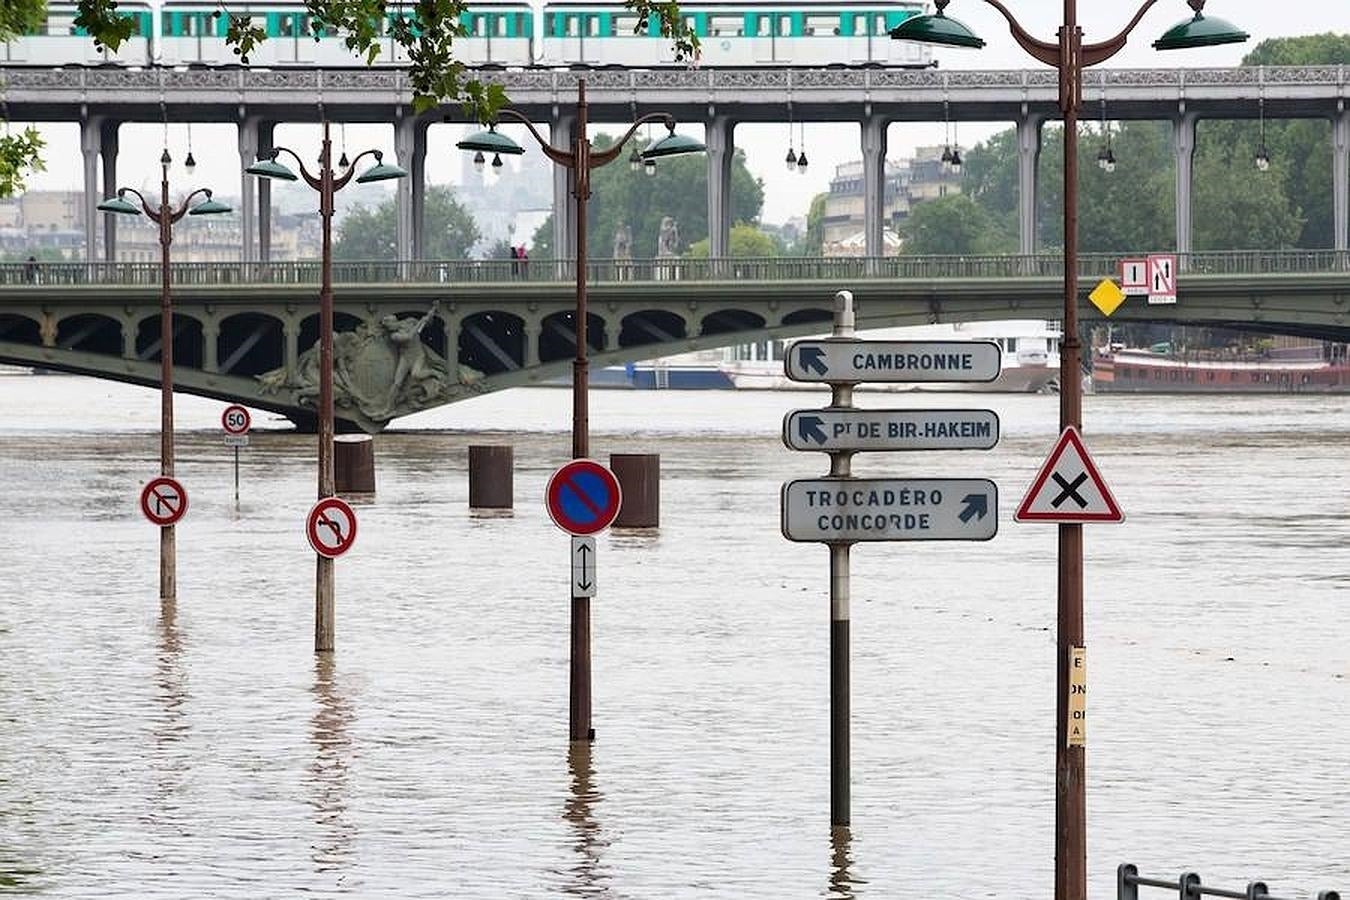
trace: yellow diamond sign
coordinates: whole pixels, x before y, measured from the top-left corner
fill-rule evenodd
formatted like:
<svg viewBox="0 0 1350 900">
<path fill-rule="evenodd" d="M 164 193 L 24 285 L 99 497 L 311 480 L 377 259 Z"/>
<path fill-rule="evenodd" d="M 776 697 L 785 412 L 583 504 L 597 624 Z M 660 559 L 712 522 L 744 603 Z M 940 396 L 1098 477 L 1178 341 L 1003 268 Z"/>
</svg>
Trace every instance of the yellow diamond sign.
<svg viewBox="0 0 1350 900">
<path fill-rule="evenodd" d="M 1110 316 L 1123 302 L 1128 296 L 1110 279 L 1103 279 L 1089 295 L 1089 299 L 1104 315 Z"/>
</svg>

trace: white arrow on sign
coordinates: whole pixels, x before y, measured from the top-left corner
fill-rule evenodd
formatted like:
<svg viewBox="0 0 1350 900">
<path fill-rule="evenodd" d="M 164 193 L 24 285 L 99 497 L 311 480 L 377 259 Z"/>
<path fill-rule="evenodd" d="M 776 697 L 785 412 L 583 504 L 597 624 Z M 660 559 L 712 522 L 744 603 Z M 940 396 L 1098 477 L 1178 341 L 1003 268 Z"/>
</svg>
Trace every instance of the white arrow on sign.
<svg viewBox="0 0 1350 900">
<path fill-rule="evenodd" d="M 934 409 L 915 410 L 839 408 L 791 411 L 784 419 L 783 440 L 788 449 L 810 451 L 895 451 L 961 449 L 991 449 L 998 443 L 1000 423 L 997 414 L 992 410 Z"/>
<path fill-rule="evenodd" d="M 989 540 L 997 533 L 997 486 L 988 479 L 877 479 L 822 478 L 790 481 L 782 487 L 781 522 L 783 536 L 792 541 L 838 543 L 889 541 Z"/>
<path fill-rule="evenodd" d="M 571 540 L 571 593 L 573 597 L 596 597 L 596 539 L 592 536 L 573 536 Z"/>
<path fill-rule="evenodd" d="M 797 381 L 837 383 L 870 382 L 987 382 L 997 378 L 1001 368 L 1001 350 L 996 343 L 989 341 L 895 341 L 806 340 L 793 343 L 785 358 L 785 373 L 789 379 Z"/>
</svg>

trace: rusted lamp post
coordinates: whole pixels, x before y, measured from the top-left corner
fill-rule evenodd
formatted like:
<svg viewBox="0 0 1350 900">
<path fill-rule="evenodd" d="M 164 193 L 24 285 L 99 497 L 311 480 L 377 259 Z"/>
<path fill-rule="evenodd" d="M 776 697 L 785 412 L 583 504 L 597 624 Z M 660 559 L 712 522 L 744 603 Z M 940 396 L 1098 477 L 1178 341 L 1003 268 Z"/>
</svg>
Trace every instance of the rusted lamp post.
<svg viewBox="0 0 1350 900">
<path fill-rule="evenodd" d="M 335 193 L 352 181 L 367 183 L 406 177 L 406 171 L 395 165 L 384 163 L 382 151 L 365 150 L 349 162 L 344 153 L 335 170 L 332 161 L 329 122 L 324 120 L 318 173 L 310 173 L 299 155 L 289 148 L 279 147 L 267 151 L 245 170 L 249 174 L 286 181 L 303 180 L 320 195 L 320 211 L 322 227 L 322 251 L 319 334 L 320 358 L 319 368 L 320 386 L 318 417 L 318 499 L 322 500 L 335 494 L 334 451 L 332 233 Z M 317 554 L 316 591 L 315 652 L 332 652 L 335 643 L 334 559 Z M 373 156 L 376 164 L 357 176 L 355 166 L 365 156 Z M 300 176 L 276 159 L 282 153 L 289 155 L 300 169 Z"/>
<path fill-rule="evenodd" d="M 667 113 L 651 113 L 640 117 L 616 143 L 602 150 L 593 149 L 587 133 L 588 115 L 584 78 L 577 80 L 576 131 L 570 148 L 556 148 L 546 141 L 527 117 L 512 109 L 501 109 L 500 116 L 525 125 L 549 160 L 572 171 L 572 193 L 577 223 L 575 331 L 576 352 L 572 383 L 573 414 L 572 429 L 573 459 L 586 458 L 589 454 L 587 329 L 587 202 L 590 195 L 590 172 L 616 160 L 642 124 L 661 121 L 670 132 L 640 152 L 630 163 L 636 167 L 641 160 L 651 172 L 657 159 L 707 150 L 702 143 L 675 132 L 675 118 Z M 569 718 L 569 732 L 572 742 L 591 740 L 590 602 L 588 597 L 573 597 L 571 608 L 571 652 Z M 497 131 L 495 122 L 485 131 L 478 132 L 457 143 L 459 149 L 475 152 L 475 164 L 481 164 L 485 154 L 491 154 L 493 168 L 501 168 L 500 155 L 523 155 L 524 147 Z"/>
<path fill-rule="evenodd" d="M 168 172 L 172 159 L 166 147 L 161 156 L 161 191 L 158 207 L 152 207 L 143 194 L 132 188 L 120 187 L 116 195 L 98 204 L 97 210 L 114 214 L 145 215 L 158 225 L 158 235 L 161 251 L 161 334 L 160 341 L 161 371 L 161 476 L 172 477 L 174 472 L 173 373 L 173 320 L 170 259 L 173 226 L 186 215 L 211 215 L 231 212 L 230 207 L 213 199 L 211 189 L 200 188 L 190 192 L 176 208 L 170 202 Z M 176 599 L 176 553 L 175 524 L 161 526 L 160 555 L 160 591 L 162 599 Z M 192 201 L 199 195 L 205 198 L 193 206 Z M 127 195 L 135 196 L 137 204 L 127 200 Z"/>
<path fill-rule="evenodd" d="M 1059 105 L 1063 120 L 1064 198 L 1063 350 L 1061 367 L 1060 428 L 1082 426 L 1081 348 L 1077 319 L 1078 264 L 1078 120 L 1082 105 L 1082 70 L 1108 60 L 1122 49 L 1132 31 L 1157 0 L 1145 0 L 1123 31 L 1101 43 L 1085 44 L 1077 16 L 1077 0 L 1066 0 L 1057 42 L 1042 41 L 1029 35 L 1000 0 L 983 0 L 1003 14 L 1017 43 L 1037 60 L 1058 70 Z M 1056 774 L 1056 900 L 1086 900 L 1086 837 L 1084 747 L 1068 746 L 1066 723 L 1070 685 L 1070 648 L 1084 646 L 1082 524 L 1060 524 L 1059 528 L 1058 569 Z M 1186 49 L 1246 41 L 1249 35 L 1222 20 L 1203 16 L 1204 0 L 1187 0 L 1195 15 L 1171 28 L 1153 44 L 1156 49 Z M 936 14 L 910 18 L 891 31 L 891 38 L 978 49 L 986 44 L 960 21 L 944 16 L 950 0 L 935 0 Z"/>
</svg>

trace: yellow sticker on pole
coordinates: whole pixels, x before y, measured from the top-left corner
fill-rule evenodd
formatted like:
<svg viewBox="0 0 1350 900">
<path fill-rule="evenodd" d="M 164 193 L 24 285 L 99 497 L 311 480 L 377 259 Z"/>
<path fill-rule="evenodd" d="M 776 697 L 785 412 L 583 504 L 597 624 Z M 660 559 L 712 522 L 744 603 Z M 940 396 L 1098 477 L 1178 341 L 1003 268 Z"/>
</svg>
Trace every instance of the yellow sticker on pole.
<svg viewBox="0 0 1350 900">
<path fill-rule="evenodd" d="M 1087 680 L 1086 675 L 1086 651 L 1084 647 L 1070 647 L 1070 655 L 1067 737 L 1067 745 L 1071 747 L 1078 746 L 1085 746 Z"/>
<path fill-rule="evenodd" d="M 1108 278 L 1102 280 L 1087 297 L 1104 315 L 1109 316 L 1127 299 L 1127 295 L 1116 285 L 1114 281 Z"/>
</svg>

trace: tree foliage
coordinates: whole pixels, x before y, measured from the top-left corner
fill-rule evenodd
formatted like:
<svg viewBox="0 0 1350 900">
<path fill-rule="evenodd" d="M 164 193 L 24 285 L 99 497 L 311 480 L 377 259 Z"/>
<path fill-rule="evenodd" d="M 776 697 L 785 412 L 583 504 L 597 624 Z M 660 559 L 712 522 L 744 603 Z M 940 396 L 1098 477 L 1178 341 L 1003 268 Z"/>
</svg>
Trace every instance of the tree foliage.
<svg viewBox="0 0 1350 900">
<path fill-rule="evenodd" d="M 40 156 L 45 143 L 35 127 L 30 126 L 21 133 L 0 135 L 0 197 L 9 197 L 24 189 L 24 177 L 31 172 L 43 171 L 45 167 Z"/>
<path fill-rule="evenodd" d="M 407 6 L 387 0 L 302 0 L 309 19 L 309 33 L 316 42 L 325 34 L 339 35 L 354 55 L 370 64 L 380 56 L 384 36 L 400 46 L 410 61 L 409 75 L 415 111 L 424 112 L 443 102 L 461 102 L 469 116 L 483 123 L 494 119 L 498 110 L 508 102 L 501 85 L 467 77 L 465 64 L 455 58 L 454 40 L 468 36 L 462 19 L 470 6 L 469 0 L 417 0 Z M 672 41 L 677 60 L 697 60 L 698 39 L 689 29 L 675 0 L 625 0 L 626 6 L 637 14 L 636 32 L 645 31 L 653 17 L 658 23 L 660 33 Z M 97 45 L 115 50 L 135 33 L 135 18 L 118 12 L 118 0 L 78 0 L 78 13 L 74 24 L 87 30 Z M 226 42 L 241 63 L 247 64 L 251 53 L 267 38 L 265 30 L 250 12 L 234 12 L 225 4 L 214 13 L 228 17 Z"/>
<path fill-rule="evenodd" d="M 682 156 L 659 160 L 654 176 L 630 170 L 627 148 L 616 161 L 591 172 L 592 192 L 588 204 L 588 251 L 592 258 L 608 258 L 613 255 L 615 234 L 625 223 L 632 231 L 631 256 L 638 259 L 655 258 L 662 218 L 670 215 L 678 225 L 681 249 L 708 236 L 707 205 L 707 160 L 701 155 Z M 731 221 L 756 224 L 762 208 L 764 192 L 762 182 L 748 171 L 744 151 L 738 148 L 731 163 Z M 537 258 L 553 257 L 553 220 L 551 215 L 535 232 L 531 255 Z M 597 149 L 611 146 L 614 139 L 602 133 L 593 140 Z M 639 151 L 645 146 L 645 139 L 635 138 L 633 143 Z"/>
<path fill-rule="evenodd" d="M 1000 244 L 998 231 L 994 226 L 991 216 L 968 195 L 958 193 L 914 205 L 902 226 L 903 249 L 906 254 L 955 254 L 972 255 L 1007 252 L 1008 248 Z"/>
<path fill-rule="evenodd" d="M 776 257 L 782 255 L 782 248 L 772 235 L 764 232 L 756 225 L 739 222 L 732 226 L 729 237 L 729 256 L 736 258 L 759 258 Z M 706 258 L 709 254 L 709 239 L 705 237 L 691 244 L 686 255 L 695 258 Z"/>
<path fill-rule="evenodd" d="M 0 40 L 8 40 L 16 36 L 37 30 L 44 20 L 46 13 L 46 0 L 0 0 Z"/>
<path fill-rule="evenodd" d="M 481 235 L 472 216 L 446 186 L 431 186 L 426 191 L 424 207 L 424 257 L 435 260 L 466 259 Z M 397 213 L 395 200 L 391 197 L 374 208 L 358 205 L 352 208 L 340 223 L 334 247 L 334 258 L 344 260 L 387 260 L 396 258 Z"/>
</svg>

